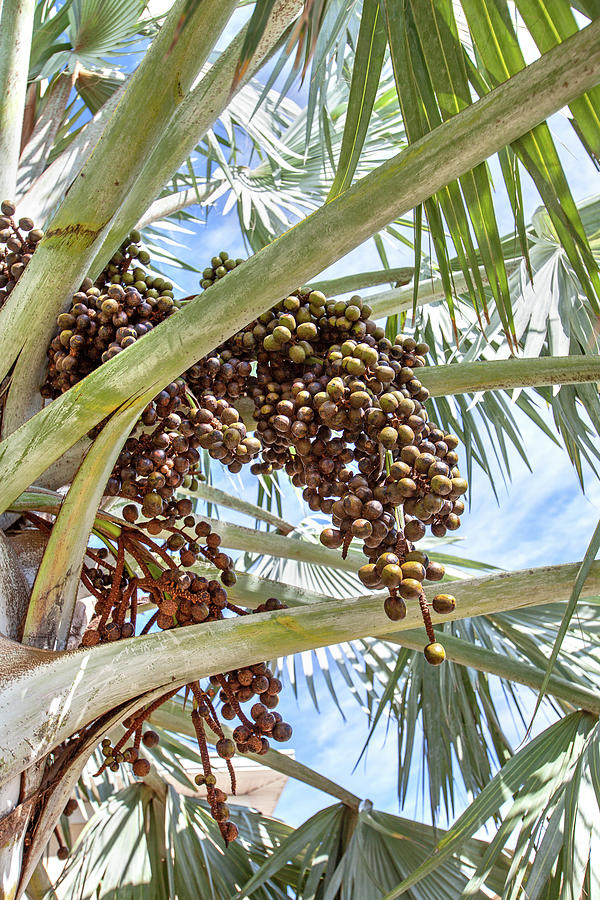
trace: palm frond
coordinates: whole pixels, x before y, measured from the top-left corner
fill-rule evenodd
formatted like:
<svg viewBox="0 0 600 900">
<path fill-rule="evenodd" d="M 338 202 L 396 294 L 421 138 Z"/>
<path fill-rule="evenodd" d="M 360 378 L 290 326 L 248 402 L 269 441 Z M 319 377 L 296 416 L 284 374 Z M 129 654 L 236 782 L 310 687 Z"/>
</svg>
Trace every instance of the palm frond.
<svg viewBox="0 0 600 900">
<path fill-rule="evenodd" d="M 144 897 L 166 900 L 170 897 L 223 899 L 233 896 L 237 889 L 281 842 L 290 836 L 289 826 L 249 810 L 232 806 L 231 819 L 239 829 L 240 839 L 225 850 L 218 826 L 211 817 L 206 803 L 194 797 L 185 796 L 165 786 L 163 796 L 144 783 L 134 783 L 114 793 L 93 813 L 78 839 L 56 887 L 60 896 L 87 898 L 98 897 L 132 900 Z M 284 900 L 288 884 L 293 881 L 293 867 L 287 867 L 281 876 L 255 893 L 257 900 Z"/>
<path fill-rule="evenodd" d="M 427 856 L 440 833 L 426 825 L 373 810 L 370 801 L 365 802 L 358 813 L 342 806 L 334 806 L 319 812 L 292 833 L 235 896 L 235 900 L 254 895 L 256 888 L 267 883 L 291 860 L 298 861 L 298 879 L 295 887 L 297 900 L 356 900 L 377 900 Z M 455 857 L 433 872 L 425 885 L 421 883 L 405 895 L 412 900 L 432 900 L 436 897 L 459 897 L 471 874 L 485 854 L 487 846 L 483 841 L 465 841 Z M 508 857 L 497 856 L 491 880 L 500 888 L 508 867 Z M 472 897 L 482 900 L 485 895 L 478 891 Z"/>
<path fill-rule="evenodd" d="M 511 804 L 502 817 L 502 823 L 464 893 L 465 897 L 476 896 L 478 891 L 487 881 L 491 868 L 511 838 L 516 842 L 503 896 L 513 899 L 524 894 L 534 899 L 543 896 L 581 896 L 588 869 L 592 878 L 597 878 L 589 852 L 597 840 L 597 824 L 600 813 L 600 794 L 598 781 L 599 731 L 597 717 L 577 711 L 548 728 L 511 758 L 458 819 L 438 844 L 429 859 L 393 890 L 386 894 L 384 900 L 394 900 L 410 890 L 448 858 L 492 816 L 498 815 L 507 802 Z"/>
</svg>

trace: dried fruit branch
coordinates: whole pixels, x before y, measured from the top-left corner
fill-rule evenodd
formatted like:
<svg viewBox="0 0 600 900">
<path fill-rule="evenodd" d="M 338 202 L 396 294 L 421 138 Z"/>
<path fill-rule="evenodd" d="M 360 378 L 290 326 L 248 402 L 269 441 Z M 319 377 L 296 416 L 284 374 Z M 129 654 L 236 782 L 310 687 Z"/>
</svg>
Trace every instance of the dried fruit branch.
<svg viewBox="0 0 600 900">
<path fill-rule="evenodd" d="M 9 199 L 15 196 L 18 163 L 20 151 L 22 125 L 26 94 L 28 70 L 34 16 L 35 0 L 5 0 L 0 6 L 0 199 Z"/>
<path fill-rule="evenodd" d="M 352 808 L 357 808 L 361 800 L 349 791 L 319 773 L 281 752 L 271 748 L 266 754 L 262 755 L 251 753 L 246 754 L 249 758 L 258 763 L 295 779 L 335 797 Z M 183 734 L 195 739 L 195 732 L 189 716 L 183 712 L 182 705 L 175 700 L 169 700 L 154 712 L 150 718 L 150 723 L 179 734 Z M 231 738 L 231 729 L 223 726 L 224 735 Z"/>
<path fill-rule="evenodd" d="M 370 634 L 384 635 L 416 627 L 421 613 L 413 603 L 401 625 L 386 618 L 377 595 L 342 601 L 332 601 L 301 608 L 249 616 L 138 637 L 133 640 L 101 645 L 86 651 L 50 653 L 3 641 L 0 659 L 0 723 L 1 785 L 74 733 L 113 707 L 128 701 L 145 691 L 145 702 L 175 686 L 202 677 L 254 663 L 274 655 L 285 655 L 354 639 Z M 442 618 L 433 614 L 434 621 L 461 618 L 567 599 L 578 567 L 577 563 L 500 574 L 452 584 L 462 601 L 453 613 Z M 585 595 L 600 593 L 600 561 L 594 564 L 585 586 Z M 40 730 L 40 714 L 45 715 L 44 727 Z"/>
</svg>

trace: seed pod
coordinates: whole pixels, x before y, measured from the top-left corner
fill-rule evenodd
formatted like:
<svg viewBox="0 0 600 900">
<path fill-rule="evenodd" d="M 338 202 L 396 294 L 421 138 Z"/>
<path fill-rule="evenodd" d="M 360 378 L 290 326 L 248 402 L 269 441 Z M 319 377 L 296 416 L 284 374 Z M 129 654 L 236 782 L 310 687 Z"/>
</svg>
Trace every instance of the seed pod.
<svg viewBox="0 0 600 900">
<path fill-rule="evenodd" d="M 149 748 L 155 747 L 159 742 L 159 736 L 154 730 L 149 730 L 144 733 L 142 737 L 142 741 L 145 746 Z"/>
<path fill-rule="evenodd" d="M 416 599 L 420 594 L 422 590 L 422 586 L 420 582 L 412 578 L 403 578 L 398 588 L 399 592 L 404 599 L 411 600 Z"/>
<path fill-rule="evenodd" d="M 394 588 L 401 584 L 402 580 L 402 571 L 399 565 L 389 564 L 383 567 L 380 578 L 381 582 L 388 588 Z"/>
<path fill-rule="evenodd" d="M 416 561 L 407 561 L 401 565 L 402 577 L 404 579 L 412 579 L 421 582 L 426 578 L 426 569 L 422 564 Z"/>
<path fill-rule="evenodd" d="M 276 741 L 281 742 L 286 742 L 291 739 L 292 734 L 292 730 L 291 726 L 287 723 L 283 722 L 278 722 L 274 727 L 272 732 L 272 736 Z"/>
<path fill-rule="evenodd" d="M 224 738 L 217 741 L 215 749 L 219 756 L 224 759 L 231 759 L 235 754 L 235 743 L 231 739 Z"/>
</svg>

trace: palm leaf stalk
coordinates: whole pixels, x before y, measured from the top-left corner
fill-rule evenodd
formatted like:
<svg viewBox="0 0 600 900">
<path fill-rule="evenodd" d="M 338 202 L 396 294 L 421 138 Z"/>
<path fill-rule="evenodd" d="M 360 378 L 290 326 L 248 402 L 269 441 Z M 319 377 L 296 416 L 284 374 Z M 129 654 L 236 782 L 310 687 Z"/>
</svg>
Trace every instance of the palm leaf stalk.
<svg viewBox="0 0 600 900">
<path fill-rule="evenodd" d="M 313 281 L 309 286 L 312 290 L 320 290 L 328 297 L 361 290 L 370 287 L 390 283 L 397 286 L 408 284 L 414 276 L 414 267 L 401 267 L 399 268 L 389 268 L 352 275 L 343 276 L 333 279 Z M 381 317 L 374 307 L 377 318 Z M 368 302 L 371 306 L 371 297 Z"/>
<path fill-rule="evenodd" d="M 229 493 L 207 484 L 201 483 L 193 489 L 183 489 L 182 493 L 205 501 L 209 503 L 229 508 L 259 520 L 264 521 L 273 526 L 284 535 L 291 533 L 295 527 L 279 516 L 264 508 L 245 500 L 241 497 Z"/>
<path fill-rule="evenodd" d="M 543 683 L 544 673 L 536 668 L 448 634 L 443 635 L 448 658 L 454 662 L 493 674 L 528 687 L 539 689 Z M 230 595 L 239 603 L 254 608 L 270 596 L 276 596 L 293 606 L 311 604 L 334 603 L 334 598 L 323 595 L 317 596 L 302 590 L 290 588 L 275 581 L 266 580 L 242 573 L 238 577 L 238 583 L 230 589 Z M 225 546 L 240 546 L 245 549 L 253 546 L 253 536 L 257 547 L 273 556 L 288 554 L 286 543 L 271 535 L 246 529 L 238 536 L 235 526 L 211 520 L 211 524 L 219 527 Z M 600 702 L 594 692 L 562 677 L 552 677 L 548 693 L 563 701 L 600 714 Z M 339 557 L 322 547 L 302 541 L 296 541 L 296 551 L 286 557 L 305 562 L 333 566 Z M 21 509 L 42 508 L 56 512 L 59 495 L 30 493 L 22 498 L 15 508 Z M 386 635 L 386 641 L 414 650 L 422 650 L 423 636 L 421 630 Z M 104 514 L 99 514 L 98 527 L 102 528 Z M 359 562 L 352 559 L 352 566 L 356 568 Z M 40 504 L 40 498 L 47 502 Z"/>
<path fill-rule="evenodd" d="M 19 208 L 25 214 L 41 225 L 46 223 L 51 213 L 60 203 L 67 190 L 80 172 L 104 131 L 108 121 L 121 101 L 128 84 L 125 80 L 93 117 L 72 139 L 69 144 L 45 169 L 35 180 L 24 195 L 19 198 Z"/>
<path fill-rule="evenodd" d="M 137 698 L 140 706 L 176 685 L 269 658 L 275 646 L 281 655 L 352 640 L 368 633 L 385 634 L 416 627 L 420 620 L 420 609 L 412 607 L 400 626 L 386 617 L 377 595 L 340 601 L 326 602 L 289 610 L 188 627 L 180 634 L 175 631 L 149 634 L 122 645 L 100 645 L 84 651 L 51 653 L 1 640 L 4 667 L 13 674 L 0 699 L 0 718 L 4 724 L 0 742 L 4 763 L 0 785 L 44 755 L 72 733 L 106 713 Z M 456 611 L 445 617 L 431 616 L 434 622 L 515 609 L 569 597 L 576 563 L 470 579 L 453 585 L 461 599 Z M 595 595 L 600 589 L 600 563 L 593 563 L 584 590 Z M 44 734 L 39 734 L 40 711 L 46 711 Z M 29 700 L 25 709 L 18 699 L 26 690 Z M 81 683 L 76 694 L 72 695 L 72 684 Z"/>
<path fill-rule="evenodd" d="M 0 188 L 0 196 L 4 199 L 15 198 L 18 163 L 20 153 L 23 116 L 25 105 L 28 71 L 26 62 L 29 58 L 33 29 L 35 0 L 5 0 L 0 7 Z"/>
</svg>

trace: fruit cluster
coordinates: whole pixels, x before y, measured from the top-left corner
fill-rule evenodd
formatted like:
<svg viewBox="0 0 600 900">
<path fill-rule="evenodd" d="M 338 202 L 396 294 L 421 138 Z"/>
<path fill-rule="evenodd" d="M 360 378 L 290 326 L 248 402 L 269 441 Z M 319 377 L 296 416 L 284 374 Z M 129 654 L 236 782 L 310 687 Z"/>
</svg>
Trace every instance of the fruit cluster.
<svg viewBox="0 0 600 900">
<path fill-rule="evenodd" d="M 422 581 L 443 579 L 445 570 L 413 546 L 425 535 L 427 524 L 439 538 L 459 527 L 467 484 L 458 471 L 457 438 L 430 421 L 425 406 L 429 394 L 416 375 L 426 364 L 427 345 L 399 335 L 393 343 L 370 317 L 372 310 L 358 295 L 346 300 L 330 301 L 318 290 L 301 289 L 293 293 L 229 340 L 208 358 L 215 373 L 226 359 L 235 373 L 244 362 L 256 362 L 256 374 L 240 389 L 240 378 L 235 378 L 235 392 L 248 394 L 254 402 L 255 434 L 262 444 L 262 459 L 250 468 L 257 475 L 284 468 L 311 508 L 332 516 L 332 526 L 322 530 L 321 543 L 346 555 L 353 538 L 361 541 L 368 563 L 359 569 L 359 578 L 370 589 L 388 588 L 385 612 L 395 621 L 406 615 L 406 600 L 418 600 L 429 638 L 425 656 L 434 665 L 444 660 L 443 648 L 435 639 Z M 456 602 L 450 595 L 438 595 L 434 602 L 435 612 L 451 612 Z"/>
<path fill-rule="evenodd" d="M 139 232 L 133 231 L 95 282 L 85 279 L 78 292 L 73 295 L 69 309 L 57 317 L 57 331 L 48 350 L 49 363 L 45 381 L 41 389 L 42 396 L 52 399 L 64 392 L 101 364 L 119 354 L 175 311 L 172 282 L 148 273 L 137 263 L 146 264 L 150 261 L 149 253 L 141 248 Z"/>
<path fill-rule="evenodd" d="M 171 521 L 177 514 L 177 490 L 198 476 L 201 448 L 236 474 L 247 462 L 256 476 L 284 468 L 311 508 L 332 516 L 332 526 L 322 530 L 322 544 L 346 554 L 352 539 L 360 540 L 368 562 L 358 570 L 363 584 L 372 589 L 388 589 L 385 611 L 395 620 L 405 615 L 407 599 L 419 601 L 430 639 L 433 632 L 422 585 L 425 580 L 441 580 L 445 572 L 413 547 L 429 529 L 438 538 L 459 527 L 467 485 L 458 468 L 457 438 L 430 422 L 425 405 L 429 394 L 417 376 L 426 363 L 427 345 L 400 335 L 392 342 L 371 318 L 372 308 L 357 295 L 347 300 L 329 300 L 319 290 L 299 289 L 264 313 L 173 381 L 149 404 L 118 458 L 105 492 L 141 503 L 145 517 Z M 70 310 L 58 317 L 58 331 L 49 350 L 50 362 L 43 394 L 55 397 L 94 368 L 127 348 L 177 309 L 170 283 L 139 268 L 150 260 L 139 244 L 139 233 L 132 233 L 96 282 L 74 295 Z M 205 289 L 241 264 L 223 252 L 213 258 L 201 280 Z M 255 434 L 249 434 L 235 406 L 240 397 L 250 397 L 254 406 Z M 442 661 L 442 653 L 427 653 L 430 662 Z M 181 550 L 188 560 L 194 549 Z"/>
<path fill-rule="evenodd" d="M 34 223 L 29 217 L 23 217 L 15 222 L 16 207 L 14 203 L 5 200 L 0 205 L 0 310 L 21 276 L 37 245 L 43 237 L 43 232 L 34 228 Z"/>
<path fill-rule="evenodd" d="M 208 267 L 202 272 L 201 286 L 204 290 L 216 281 L 220 279 L 243 262 L 243 259 L 232 259 L 227 252 L 223 251 L 220 254 L 212 258 L 210 267 Z"/>
</svg>

